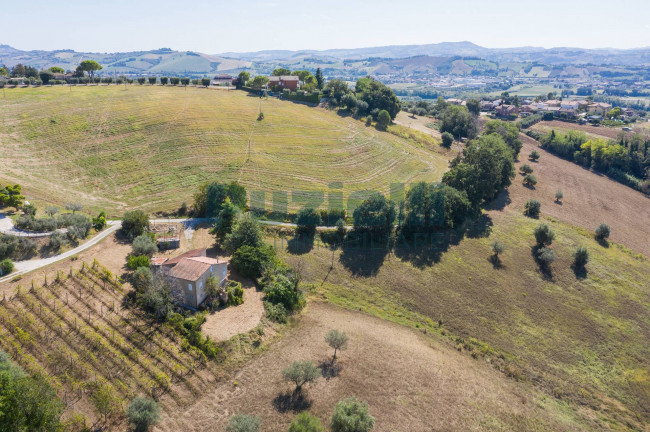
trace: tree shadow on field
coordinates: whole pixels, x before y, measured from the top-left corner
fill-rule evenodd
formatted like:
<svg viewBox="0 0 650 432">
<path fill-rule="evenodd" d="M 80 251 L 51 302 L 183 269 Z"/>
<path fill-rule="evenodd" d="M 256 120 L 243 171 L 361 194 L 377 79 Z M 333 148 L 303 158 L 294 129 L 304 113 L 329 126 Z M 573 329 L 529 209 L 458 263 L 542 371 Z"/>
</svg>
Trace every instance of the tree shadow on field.
<svg viewBox="0 0 650 432">
<path fill-rule="evenodd" d="M 370 234 L 351 231 L 346 237 L 339 260 L 342 265 L 355 276 L 369 277 L 377 274 L 390 250 L 385 238 L 377 238 Z"/>
<path fill-rule="evenodd" d="M 505 267 L 499 255 L 495 254 L 491 254 L 488 260 L 493 266 L 493 268 L 497 270 L 505 268 Z"/>
<path fill-rule="evenodd" d="M 327 381 L 331 380 L 330 379 L 338 377 L 343 369 L 341 365 L 332 359 L 324 360 L 317 366 L 321 371 L 321 375 Z"/>
<path fill-rule="evenodd" d="M 578 266 L 574 265 L 572 265 L 572 269 L 577 280 L 578 279 L 586 279 L 588 274 L 588 272 L 585 266 Z"/>
<path fill-rule="evenodd" d="M 286 391 L 281 393 L 274 398 L 272 402 L 275 409 L 280 413 L 285 413 L 289 412 L 298 413 L 310 409 L 313 403 L 313 401 L 301 390 L 296 390 L 292 391 Z"/>
<path fill-rule="evenodd" d="M 287 242 L 287 248 L 288 252 L 294 255 L 302 255 L 308 253 L 313 249 L 314 243 L 314 237 L 315 236 L 311 235 L 298 234 L 293 237 Z"/>
<path fill-rule="evenodd" d="M 496 199 L 489 203 L 484 206 L 485 210 L 496 210 L 500 211 L 502 210 L 511 203 L 511 200 L 508 189 L 505 189 L 498 195 Z"/>
</svg>

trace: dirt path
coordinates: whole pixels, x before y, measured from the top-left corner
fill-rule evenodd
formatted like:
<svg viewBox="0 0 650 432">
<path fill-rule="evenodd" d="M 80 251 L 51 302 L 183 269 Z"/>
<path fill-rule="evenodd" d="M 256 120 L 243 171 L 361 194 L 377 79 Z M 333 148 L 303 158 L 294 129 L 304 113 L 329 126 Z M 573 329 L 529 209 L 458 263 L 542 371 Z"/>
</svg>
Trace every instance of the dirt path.
<svg viewBox="0 0 650 432">
<path fill-rule="evenodd" d="M 622 184 L 553 155 L 540 148 L 535 140 L 522 134 L 521 138 L 524 143 L 517 166 L 527 163 L 531 165 L 538 182 L 533 190 L 522 185 L 522 177 L 519 173 L 500 203 L 510 200 L 509 206 L 515 211 L 523 211 L 524 204 L 529 199 L 536 199 L 542 202 L 541 210 L 543 214 L 574 225 L 580 226 L 592 232 L 601 223 L 607 223 L 611 228 L 611 235 L 610 239 L 650 258 L 650 198 Z M 531 162 L 526 157 L 535 148 L 542 154 L 537 163 Z M 555 203 L 554 194 L 559 188 L 564 192 L 562 203 Z"/>
<path fill-rule="evenodd" d="M 255 289 L 252 285 L 244 290 L 244 303 L 237 306 L 231 306 L 217 312 L 208 315 L 206 321 L 201 328 L 202 333 L 207 336 L 216 341 L 221 341 L 226 340 L 237 334 L 245 333 L 256 327 L 260 322 L 264 314 L 264 308 L 262 300 L 264 293 Z"/>
<path fill-rule="evenodd" d="M 491 367 L 434 341 L 413 330 L 363 314 L 312 301 L 294 329 L 266 353 L 250 362 L 228 383 L 220 385 L 197 400 L 194 405 L 184 412 L 165 412 L 155 431 L 223 431 L 229 417 L 237 413 L 247 413 L 261 416 L 263 430 L 267 432 L 286 431 L 296 411 L 308 409 L 310 413 L 319 417 L 326 426 L 337 400 L 355 395 L 369 403 L 371 413 L 376 419 L 375 432 L 397 431 L 508 430 L 531 430 L 526 426 L 537 425 L 540 418 L 554 430 L 569 430 L 553 421 L 529 386 L 509 380 Z M 293 388 L 282 380 L 281 370 L 295 360 L 312 360 L 317 364 L 330 365 L 332 351 L 323 340 L 326 332 L 333 328 L 343 330 L 350 336 L 349 349 L 341 352 L 337 361 L 338 372 L 307 387 L 302 402 L 292 406 L 289 402 Z M 571 430 L 582 430 L 574 425 Z"/>
</svg>

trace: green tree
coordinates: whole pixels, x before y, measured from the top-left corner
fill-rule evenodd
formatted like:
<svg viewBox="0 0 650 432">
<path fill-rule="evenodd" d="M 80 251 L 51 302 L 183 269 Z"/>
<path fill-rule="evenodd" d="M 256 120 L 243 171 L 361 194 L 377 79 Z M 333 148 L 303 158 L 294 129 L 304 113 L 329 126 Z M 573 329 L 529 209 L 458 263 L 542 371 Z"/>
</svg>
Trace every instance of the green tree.
<svg viewBox="0 0 650 432">
<path fill-rule="evenodd" d="M 259 417 L 248 415 L 242 414 L 238 414 L 231 417 L 226 428 L 226 432 L 259 432 L 261 423 L 261 419 Z"/>
<path fill-rule="evenodd" d="M 491 134 L 495 133 L 500 135 L 504 141 L 513 151 L 513 155 L 516 157 L 519 153 L 523 145 L 522 141 L 519 137 L 519 129 L 512 124 L 499 120 L 491 120 L 486 123 L 484 134 Z"/>
<path fill-rule="evenodd" d="M 574 261 L 574 266 L 577 268 L 584 268 L 587 263 L 588 263 L 589 259 L 589 253 L 586 247 L 582 246 L 578 246 L 578 248 L 574 251 L 573 255 Z"/>
<path fill-rule="evenodd" d="M 44 209 L 45 213 L 51 218 L 53 218 L 55 214 L 59 213 L 59 208 L 54 206 L 49 206 Z"/>
<path fill-rule="evenodd" d="M 217 217 L 217 220 L 215 225 L 211 231 L 211 234 L 215 235 L 217 239 L 222 242 L 228 234 L 230 234 L 240 212 L 240 209 L 232 203 L 229 197 L 227 197 Z"/>
<path fill-rule="evenodd" d="M 290 425 L 288 432 L 326 432 L 320 420 L 316 417 L 311 415 L 306 411 L 297 415 Z"/>
<path fill-rule="evenodd" d="M 64 407 L 62 402 L 58 399 L 55 390 L 40 376 L 31 377 L 11 361 L 6 353 L 0 351 L 0 432 L 28 431 L 51 432 L 58 432 L 62 430 L 60 419 Z"/>
<path fill-rule="evenodd" d="M 129 255 L 127 261 L 127 267 L 132 270 L 136 270 L 143 267 L 150 268 L 150 260 L 149 256 L 145 255 Z"/>
<path fill-rule="evenodd" d="M 297 232 L 311 237 L 315 235 L 317 227 L 322 224 L 322 218 L 320 212 L 312 208 L 301 208 L 298 212 L 296 216 Z"/>
<path fill-rule="evenodd" d="M 140 85 L 144 85 L 146 81 L 146 78 L 144 77 L 139 77 L 138 76 L 137 81 Z"/>
<path fill-rule="evenodd" d="M 169 78 L 165 76 L 161 76 L 163 77 L 160 77 L 160 81 L 161 85 L 165 86 L 168 83 L 169 79 Z"/>
<path fill-rule="evenodd" d="M 73 212 L 74 215 L 77 212 L 75 211 L 80 211 L 83 209 L 83 205 L 79 203 L 75 202 L 69 202 L 71 203 L 67 203 L 65 206 L 66 209 Z"/>
<path fill-rule="evenodd" d="M 386 130 L 389 125 L 391 121 L 391 117 L 388 111 L 384 110 L 380 110 L 378 114 L 377 119 L 377 128 L 381 130 Z"/>
<path fill-rule="evenodd" d="M 466 106 L 469 112 L 476 116 L 480 115 L 481 105 L 481 101 L 478 99 L 468 99 L 466 103 Z"/>
<path fill-rule="evenodd" d="M 304 300 L 295 282 L 283 275 L 274 275 L 264 289 L 266 301 L 273 304 L 282 304 L 287 311 L 291 311 L 302 308 Z"/>
<path fill-rule="evenodd" d="M 136 432 L 147 432 L 152 425 L 153 425 L 159 422 L 161 410 L 159 405 L 155 400 L 137 395 L 128 406 L 126 412 L 129 422 L 133 427 Z"/>
<path fill-rule="evenodd" d="M 8 274 L 12 272 L 14 268 L 14 264 L 12 260 L 8 258 L 5 259 L 1 261 L 0 262 L 0 276 L 3 276 Z"/>
<path fill-rule="evenodd" d="M 395 94 L 391 88 L 380 82 L 370 77 L 366 77 L 358 80 L 355 89 L 358 99 L 367 103 L 369 111 L 378 110 L 385 110 L 389 113 L 391 120 L 395 119 L 401 108 L 401 103 L 399 99 Z"/>
<path fill-rule="evenodd" d="M 448 132 L 443 132 L 441 136 L 442 140 L 442 146 L 448 149 L 451 148 L 452 144 L 453 144 L 454 138 L 452 134 Z"/>
<path fill-rule="evenodd" d="M 350 93 L 350 90 L 346 81 L 338 79 L 328 81 L 326 89 L 329 91 L 329 95 L 331 99 L 336 106 L 340 106 L 341 103 L 344 96 Z"/>
<path fill-rule="evenodd" d="M 535 228 L 534 232 L 536 243 L 538 247 L 542 247 L 551 245 L 555 237 L 554 231 L 546 224 L 540 224 Z"/>
<path fill-rule="evenodd" d="M 471 205 L 476 207 L 484 201 L 489 201 L 495 198 L 502 189 L 510 185 L 515 173 L 512 151 L 498 134 L 491 134 L 482 136 L 470 142 L 463 151 L 462 156 L 452 161 L 450 170 L 443 175 L 443 182 L 449 186 L 466 193 Z"/>
<path fill-rule="evenodd" d="M 132 247 L 132 255 L 138 256 L 143 255 L 150 257 L 155 253 L 159 251 L 155 241 L 149 235 L 143 234 L 137 237 L 133 240 Z"/>
<path fill-rule="evenodd" d="M 291 71 L 288 69 L 280 67 L 281 68 L 276 68 L 272 73 L 273 76 L 286 76 L 291 75 Z"/>
<path fill-rule="evenodd" d="M 149 84 L 152 85 L 156 84 L 157 80 L 157 77 L 148 77 Z"/>
<path fill-rule="evenodd" d="M 47 70 L 44 70 L 39 72 L 39 76 L 43 84 L 45 85 L 49 84 L 49 81 L 54 79 L 54 75 L 51 71 Z"/>
<path fill-rule="evenodd" d="M 458 139 L 462 137 L 473 138 L 477 135 L 478 127 L 476 118 L 463 106 L 449 105 L 442 113 L 440 116 L 440 132 L 448 132 Z"/>
<path fill-rule="evenodd" d="M 324 78 L 321 70 L 320 67 L 316 69 L 315 78 L 317 82 L 317 88 L 322 90 L 324 86 Z"/>
<path fill-rule="evenodd" d="M 595 236 L 597 240 L 601 241 L 605 241 L 610 235 L 610 228 L 608 224 L 602 223 L 596 228 L 595 232 Z"/>
<path fill-rule="evenodd" d="M 133 239 L 143 234 L 149 226 L 149 219 L 148 215 L 141 210 L 132 210 L 134 211 L 129 211 L 124 214 L 122 221 L 121 232 L 129 239 Z"/>
<path fill-rule="evenodd" d="M 540 153 L 536 150 L 532 150 L 529 154 L 529 159 L 533 161 L 537 161 L 540 157 Z"/>
<path fill-rule="evenodd" d="M 524 185 L 529 186 L 534 186 L 537 184 L 537 180 L 535 176 L 531 174 L 527 174 L 524 176 L 523 183 Z"/>
<path fill-rule="evenodd" d="M 233 181 L 227 185 L 226 190 L 226 194 L 230 199 L 232 203 L 241 209 L 245 208 L 247 204 L 247 193 L 245 187 L 240 184 L 236 181 Z"/>
<path fill-rule="evenodd" d="M 79 65 L 81 71 L 86 72 L 88 73 L 92 81 L 94 78 L 95 72 L 100 70 L 103 68 L 97 61 L 93 60 L 83 60 Z"/>
<path fill-rule="evenodd" d="M 336 405 L 335 410 L 331 418 L 330 427 L 333 432 L 369 432 L 374 428 L 375 420 L 369 413 L 368 404 L 356 398 L 350 398 L 339 401 Z"/>
<path fill-rule="evenodd" d="M 25 197 L 21 193 L 22 189 L 20 185 L 16 184 L 14 185 L 7 185 L 4 189 L 0 189 L 0 204 L 6 206 L 13 207 L 17 211 L 23 204 Z"/>
<path fill-rule="evenodd" d="M 347 346 L 349 339 L 348 335 L 344 332 L 333 329 L 328 332 L 325 337 L 325 341 L 330 347 L 334 349 L 333 360 L 337 359 L 337 351 L 347 349 Z"/>
<path fill-rule="evenodd" d="M 528 164 L 522 164 L 519 169 L 522 173 L 529 174 L 533 173 L 534 171 L 534 169 Z"/>
<path fill-rule="evenodd" d="M 184 77 L 180 79 L 181 84 L 186 87 L 190 84 L 190 78 Z"/>
<path fill-rule="evenodd" d="M 262 245 L 262 232 L 258 221 L 253 216 L 251 213 L 245 213 L 240 216 L 233 227 L 232 232 L 225 237 L 224 243 L 224 247 L 227 252 L 231 254 L 241 247 L 244 246 L 250 246 L 255 248 Z"/>
<path fill-rule="evenodd" d="M 357 207 L 353 213 L 354 229 L 361 232 L 372 232 L 387 235 L 392 231 L 396 215 L 395 204 L 391 201 L 387 200 L 382 194 L 376 192 L 372 194 Z"/>
<path fill-rule="evenodd" d="M 282 374 L 285 380 L 292 382 L 296 385 L 295 392 L 300 392 L 303 386 L 316 380 L 321 375 L 321 370 L 314 365 L 312 361 L 308 360 L 304 361 L 298 361 L 294 362 L 282 371 Z"/>
<path fill-rule="evenodd" d="M 524 214 L 530 217 L 535 218 L 539 217 L 541 209 L 541 202 L 535 199 L 531 199 L 526 201 L 525 205 Z"/>
<path fill-rule="evenodd" d="M 501 254 L 506 250 L 506 246 L 503 244 L 495 240 L 491 245 L 492 250 L 495 256 L 497 257 Z"/>
<path fill-rule="evenodd" d="M 537 252 L 537 260 L 542 267 L 547 267 L 554 262 L 555 258 L 555 253 L 552 249 L 545 247 L 541 247 Z"/>
<path fill-rule="evenodd" d="M 240 88 L 246 85 L 250 78 L 250 73 L 246 71 L 241 71 L 238 75 L 238 77 L 236 83 L 236 88 Z"/>
<path fill-rule="evenodd" d="M 563 193 L 561 189 L 557 189 L 554 196 L 556 202 L 561 202 L 563 198 Z"/>
<path fill-rule="evenodd" d="M 171 79 L 170 77 L 170 83 L 175 86 L 179 84 L 180 82 L 180 78 L 176 77 L 172 77 Z"/>
<path fill-rule="evenodd" d="M 275 252 L 272 246 L 268 245 L 251 246 L 247 245 L 243 245 L 235 250 L 230 261 L 231 266 L 241 275 L 254 280 L 262 276 L 264 269 L 272 265 L 275 258 Z"/>
<path fill-rule="evenodd" d="M 255 89 L 260 89 L 265 88 L 269 81 L 269 78 L 265 76 L 261 75 L 257 75 L 259 76 L 254 77 L 252 83 L 252 87 Z"/>
</svg>

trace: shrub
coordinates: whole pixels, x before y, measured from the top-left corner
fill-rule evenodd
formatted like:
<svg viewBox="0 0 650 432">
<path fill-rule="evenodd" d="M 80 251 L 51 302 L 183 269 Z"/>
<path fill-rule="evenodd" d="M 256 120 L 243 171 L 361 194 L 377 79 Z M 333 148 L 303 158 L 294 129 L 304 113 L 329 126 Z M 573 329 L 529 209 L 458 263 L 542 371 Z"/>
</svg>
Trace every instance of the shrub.
<svg viewBox="0 0 650 432">
<path fill-rule="evenodd" d="M 525 204 L 525 209 L 524 214 L 530 217 L 536 218 L 539 217 L 541 210 L 541 202 L 535 199 L 529 199 Z"/>
<path fill-rule="evenodd" d="M 106 227 L 107 223 L 106 217 L 106 213 L 102 211 L 98 216 L 98 217 L 93 219 L 92 221 L 93 227 L 94 227 L 96 231 L 100 231 L 104 229 Z"/>
<path fill-rule="evenodd" d="M 286 308 L 281 304 L 274 304 L 270 302 L 264 302 L 265 312 L 266 310 L 266 316 L 269 320 L 280 323 L 286 323 L 288 314 Z"/>
<path fill-rule="evenodd" d="M 610 226 L 604 223 L 602 223 L 596 228 L 595 232 L 595 236 L 597 240 L 602 241 L 606 240 L 610 235 Z"/>
<path fill-rule="evenodd" d="M 301 294 L 297 289 L 294 283 L 285 276 L 283 275 L 277 275 L 265 288 L 265 300 L 274 304 L 282 304 L 288 312 L 292 311 L 301 307 L 304 301 Z"/>
<path fill-rule="evenodd" d="M 243 298 L 244 292 L 241 283 L 234 281 L 229 281 L 226 290 L 228 294 L 228 306 L 234 306 L 242 304 L 244 302 Z"/>
<path fill-rule="evenodd" d="M 24 214 L 29 216 L 34 217 L 37 211 L 37 209 L 33 204 L 29 204 L 23 206 L 22 210 Z"/>
<path fill-rule="evenodd" d="M 563 199 L 563 194 L 562 190 L 558 189 L 555 193 L 555 199 L 558 203 L 559 202 Z"/>
<path fill-rule="evenodd" d="M 259 417 L 248 415 L 242 414 L 238 414 L 231 417 L 226 428 L 226 432 L 257 432 L 260 430 L 261 420 Z"/>
<path fill-rule="evenodd" d="M 526 174 L 530 174 L 534 171 L 532 167 L 528 164 L 523 164 L 519 169 L 520 171 Z"/>
<path fill-rule="evenodd" d="M 529 159 L 534 160 L 532 161 L 537 161 L 540 157 L 540 153 L 536 150 L 532 150 L 529 154 Z"/>
<path fill-rule="evenodd" d="M 551 228 L 546 224 L 540 224 L 535 228 L 534 233 L 536 241 L 538 247 L 548 246 L 554 241 L 555 235 Z"/>
<path fill-rule="evenodd" d="M 574 266 L 578 268 L 582 268 L 588 263 L 589 259 L 589 253 L 586 247 L 582 246 L 578 246 L 578 248 L 574 251 L 573 255 L 574 261 Z"/>
<path fill-rule="evenodd" d="M 262 245 L 262 234 L 259 222 L 256 221 L 250 213 L 245 213 L 238 218 L 230 233 L 226 235 L 224 242 L 224 247 L 227 252 L 232 254 L 243 246 L 249 246 L 255 248 Z"/>
<path fill-rule="evenodd" d="M 322 225 L 322 220 L 321 216 L 319 212 L 312 208 L 301 208 L 298 212 L 296 216 L 297 232 L 309 236 L 314 236 L 315 233 L 318 226 Z"/>
<path fill-rule="evenodd" d="M 13 261 L 7 258 L 7 259 L 2 260 L 0 263 L 0 276 L 3 276 L 8 274 L 12 272 L 14 268 L 14 264 Z"/>
<path fill-rule="evenodd" d="M 133 210 L 125 213 L 122 220 L 122 225 L 121 229 L 123 234 L 129 239 L 133 239 L 145 233 L 145 229 L 149 227 L 149 218 L 143 211 L 139 210 Z"/>
<path fill-rule="evenodd" d="M 326 432 L 320 420 L 316 417 L 311 415 L 306 411 L 299 414 L 292 422 L 289 427 L 288 432 Z"/>
<path fill-rule="evenodd" d="M 68 238 L 66 234 L 59 232 L 55 232 L 50 236 L 49 241 L 49 247 L 53 249 L 55 251 L 59 250 L 62 246 L 64 246 L 68 244 Z"/>
<path fill-rule="evenodd" d="M 132 245 L 132 255 L 140 256 L 142 255 L 150 257 L 155 253 L 158 252 L 158 247 L 154 241 L 149 235 L 143 234 L 135 238 Z"/>
<path fill-rule="evenodd" d="M 131 278 L 131 282 L 133 286 L 136 291 L 141 293 L 153 285 L 154 279 L 153 274 L 148 265 L 147 267 L 138 267 L 132 275 Z"/>
<path fill-rule="evenodd" d="M 160 418 L 160 412 L 161 410 L 159 404 L 153 399 L 138 396 L 131 401 L 127 408 L 126 413 L 130 424 L 132 424 L 136 432 L 146 432 L 150 426 L 156 424 Z"/>
<path fill-rule="evenodd" d="M 546 247 L 541 247 L 537 252 L 537 259 L 540 264 L 541 265 L 547 267 L 555 260 L 555 255 L 554 251 Z"/>
<path fill-rule="evenodd" d="M 233 255 L 230 262 L 233 268 L 243 276 L 252 279 L 256 279 L 261 277 L 263 271 L 267 266 L 271 265 L 275 258 L 275 252 L 272 246 L 268 245 L 253 246 L 245 245 L 237 249 Z"/>
<path fill-rule="evenodd" d="M 442 146 L 448 149 L 452 146 L 454 139 L 453 135 L 452 134 L 448 132 L 444 132 L 441 137 L 442 139 Z"/>
<path fill-rule="evenodd" d="M 296 391 L 300 391 L 303 386 L 316 380 L 321 375 L 321 370 L 314 365 L 312 361 L 308 360 L 304 361 L 298 361 L 294 362 L 282 371 L 282 374 L 285 380 L 293 382 L 296 386 Z"/>
<path fill-rule="evenodd" d="M 531 174 L 526 174 L 523 180 L 523 184 L 529 186 L 533 186 L 537 184 L 537 180 L 535 176 Z"/>
<path fill-rule="evenodd" d="M 391 121 L 391 117 L 388 111 L 386 110 L 380 110 L 377 116 L 377 128 L 381 130 L 386 130 Z"/>
<path fill-rule="evenodd" d="M 148 256 L 144 255 L 130 255 L 128 259 L 127 266 L 130 270 L 135 270 L 141 267 L 146 267 L 147 269 L 150 265 L 150 260 Z"/>
<path fill-rule="evenodd" d="M 62 214 L 57 218 L 56 223 L 58 228 L 67 228 L 69 232 L 73 227 L 75 238 L 85 238 L 88 234 L 92 226 L 92 222 L 88 216 L 81 214 Z"/>
<path fill-rule="evenodd" d="M 330 347 L 334 349 L 333 359 L 336 359 L 337 351 L 339 350 L 343 350 L 347 349 L 347 345 L 349 338 L 346 333 L 333 329 L 328 332 L 325 337 L 325 341 Z"/>
<path fill-rule="evenodd" d="M 339 401 L 336 405 L 335 410 L 331 418 L 330 427 L 333 432 L 370 432 L 374 427 L 375 419 L 370 415 L 367 403 L 363 402 L 356 398 L 349 398 Z"/>
</svg>

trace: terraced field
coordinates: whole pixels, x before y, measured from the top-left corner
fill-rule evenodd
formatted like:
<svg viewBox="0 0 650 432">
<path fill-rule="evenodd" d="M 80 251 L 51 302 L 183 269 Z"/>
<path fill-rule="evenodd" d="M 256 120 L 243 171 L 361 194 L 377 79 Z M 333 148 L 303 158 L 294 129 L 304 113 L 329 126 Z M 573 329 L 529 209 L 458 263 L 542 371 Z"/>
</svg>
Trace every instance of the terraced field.
<svg viewBox="0 0 650 432">
<path fill-rule="evenodd" d="M 150 211 L 175 209 L 184 201 L 190 203 L 197 185 L 210 180 L 238 180 L 249 189 L 264 192 L 263 199 L 269 206 L 273 191 L 326 191 L 330 182 L 342 182 L 344 196 L 363 190 L 389 192 L 390 183 L 440 179 L 448 160 L 424 145 L 367 127 L 361 123 L 325 110 L 273 99 L 262 100 L 239 91 L 216 91 L 208 89 L 135 85 L 131 86 L 65 87 L 7 89 L 6 98 L 0 99 L 0 142 L 4 151 L 0 166 L 0 183 L 21 183 L 28 198 L 59 204 L 75 199 L 83 200 L 90 209 L 104 209 L 114 216 L 135 207 Z M 288 208 L 297 208 L 305 194 L 295 194 Z M 256 121 L 261 107 L 265 117 L 263 121 Z"/>
</svg>

